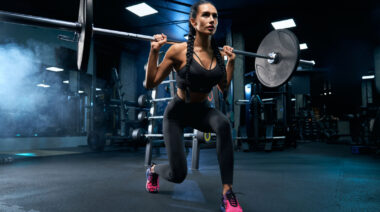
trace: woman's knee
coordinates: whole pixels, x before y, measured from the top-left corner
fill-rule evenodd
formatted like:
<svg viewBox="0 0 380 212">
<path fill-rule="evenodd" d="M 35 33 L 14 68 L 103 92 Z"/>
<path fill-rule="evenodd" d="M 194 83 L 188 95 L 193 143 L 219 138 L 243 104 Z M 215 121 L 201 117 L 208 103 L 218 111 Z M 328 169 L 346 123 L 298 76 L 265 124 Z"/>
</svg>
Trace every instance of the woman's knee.
<svg viewBox="0 0 380 212">
<path fill-rule="evenodd" d="M 224 117 L 220 118 L 216 121 L 216 125 L 215 128 L 216 133 L 225 133 L 230 132 L 231 128 L 231 127 L 230 123 L 228 119 Z"/>
<path fill-rule="evenodd" d="M 172 181 L 174 183 L 182 183 L 185 179 L 187 175 L 187 167 L 186 169 L 180 168 L 182 169 L 177 169 L 172 171 L 171 178 L 173 178 L 169 181 Z"/>
</svg>

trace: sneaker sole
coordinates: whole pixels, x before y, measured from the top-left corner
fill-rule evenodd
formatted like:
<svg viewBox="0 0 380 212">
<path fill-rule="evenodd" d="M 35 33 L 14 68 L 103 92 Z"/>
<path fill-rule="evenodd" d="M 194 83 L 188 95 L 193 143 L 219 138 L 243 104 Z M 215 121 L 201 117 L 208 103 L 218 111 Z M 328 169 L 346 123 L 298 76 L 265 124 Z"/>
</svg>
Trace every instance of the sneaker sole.
<svg viewBox="0 0 380 212">
<path fill-rule="evenodd" d="M 150 193 L 158 193 L 158 190 L 152 191 L 150 191 L 147 187 L 146 185 L 146 191 Z"/>
<path fill-rule="evenodd" d="M 146 191 L 150 193 L 158 193 L 158 190 L 154 191 L 150 191 L 147 187 L 147 183 L 146 186 Z M 149 167 L 146 172 L 146 176 L 148 180 Z"/>
<path fill-rule="evenodd" d="M 150 191 L 150 190 L 146 188 L 146 191 L 150 193 L 158 193 L 157 189 L 156 191 Z"/>
</svg>

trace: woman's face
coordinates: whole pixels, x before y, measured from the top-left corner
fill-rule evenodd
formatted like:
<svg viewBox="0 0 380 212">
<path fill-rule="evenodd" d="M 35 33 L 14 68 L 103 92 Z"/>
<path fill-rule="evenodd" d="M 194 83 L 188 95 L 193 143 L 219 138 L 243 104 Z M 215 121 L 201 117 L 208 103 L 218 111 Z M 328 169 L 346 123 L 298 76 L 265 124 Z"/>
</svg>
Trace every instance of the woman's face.
<svg viewBox="0 0 380 212">
<path fill-rule="evenodd" d="M 198 12 L 195 19 L 192 18 L 190 19 L 191 23 L 196 30 L 200 33 L 202 33 L 208 35 L 213 35 L 216 31 L 218 23 L 218 16 L 216 8 L 211 4 L 206 3 L 208 4 L 203 4 L 198 6 Z"/>
</svg>

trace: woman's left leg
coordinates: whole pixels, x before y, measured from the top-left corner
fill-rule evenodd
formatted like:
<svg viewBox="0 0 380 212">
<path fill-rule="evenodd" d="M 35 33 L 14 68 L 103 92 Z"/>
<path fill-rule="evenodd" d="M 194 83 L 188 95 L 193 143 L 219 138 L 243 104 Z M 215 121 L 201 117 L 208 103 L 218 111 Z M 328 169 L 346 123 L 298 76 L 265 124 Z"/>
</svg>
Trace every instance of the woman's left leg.
<svg viewBox="0 0 380 212">
<path fill-rule="evenodd" d="M 230 123 L 228 119 L 223 113 L 218 110 L 214 108 L 203 108 L 200 112 L 198 117 L 191 122 L 192 127 L 201 131 L 206 132 L 215 132 L 216 136 L 216 144 L 217 156 L 219 164 L 221 176 L 222 184 L 233 185 L 233 177 L 234 159 L 233 144 L 231 131 L 231 127 Z"/>
<path fill-rule="evenodd" d="M 223 187 L 222 199 L 221 204 L 221 211 L 226 212 L 242 212 L 242 209 L 232 189 L 233 179 L 234 157 L 233 144 L 231 132 L 231 126 L 229 121 L 227 117 L 217 109 L 206 107 L 199 111 L 200 116 L 192 121 L 193 128 L 200 130 L 204 132 L 216 132 L 216 144 L 217 154 L 220 170 Z"/>
</svg>

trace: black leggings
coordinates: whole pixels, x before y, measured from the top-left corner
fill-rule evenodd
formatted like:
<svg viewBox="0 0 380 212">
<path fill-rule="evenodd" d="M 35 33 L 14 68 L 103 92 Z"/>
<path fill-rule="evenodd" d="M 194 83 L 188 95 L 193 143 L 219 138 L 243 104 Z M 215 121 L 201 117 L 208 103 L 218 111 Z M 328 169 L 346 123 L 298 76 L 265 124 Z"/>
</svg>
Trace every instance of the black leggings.
<svg viewBox="0 0 380 212">
<path fill-rule="evenodd" d="M 165 179 L 171 182 L 178 183 L 183 182 L 187 174 L 187 162 L 184 149 L 183 134 L 184 127 L 190 127 L 205 132 L 216 132 L 216 146 L 217 154 L 221 175 L 222 184 L 232 184 L 233 180 L 233 167 L 234 163 L 233 152 L 233 147 L 230 122 L 224 114 L 214 108 L 209 107 L 208 100 L 198 103 L 186 103 L 176 95 L 170 102 L 165 109 L 163 121 L 163 134 L 169 160 L 169 164 L 159 164 L 155 166 L 155 172 Z"/>
</svg>

